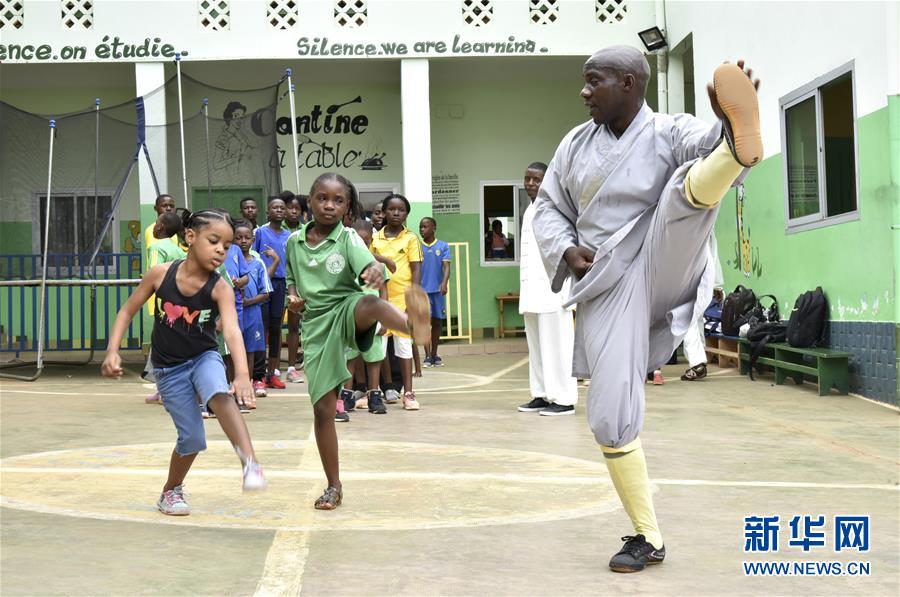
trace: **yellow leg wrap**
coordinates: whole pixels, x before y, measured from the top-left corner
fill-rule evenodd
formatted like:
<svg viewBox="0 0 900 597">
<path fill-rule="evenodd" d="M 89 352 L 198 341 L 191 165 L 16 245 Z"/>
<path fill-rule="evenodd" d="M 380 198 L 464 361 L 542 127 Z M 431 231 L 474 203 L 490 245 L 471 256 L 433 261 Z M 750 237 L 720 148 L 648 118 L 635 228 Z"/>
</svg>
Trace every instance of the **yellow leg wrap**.
<svg viewBox="0 0 900 597">
<path fill-rule="evenodd" d="M 739 175 L 743 168 L 734 158 L 726 143 L 722 141 L 716 149 L 704 158 L 694 163 L 689 170 L 685 180 L 685 194 L 688 200 L 694 207 L 710 209 L 717 205 Z"/>
<path fill-rule="evenodd" d="M 638 439 L 626 446 L 618 449 L 602 447 L 609 473 L 622 503 L 637 533 L 643 535 L 656 549 L 663 548 L 663 540 L 656 518 L 651 495 L 644 453 Z M 623 451 L 626 447 L 634 446 L 636 442 L 636 447 L 628 451 Z"/>
</svg>

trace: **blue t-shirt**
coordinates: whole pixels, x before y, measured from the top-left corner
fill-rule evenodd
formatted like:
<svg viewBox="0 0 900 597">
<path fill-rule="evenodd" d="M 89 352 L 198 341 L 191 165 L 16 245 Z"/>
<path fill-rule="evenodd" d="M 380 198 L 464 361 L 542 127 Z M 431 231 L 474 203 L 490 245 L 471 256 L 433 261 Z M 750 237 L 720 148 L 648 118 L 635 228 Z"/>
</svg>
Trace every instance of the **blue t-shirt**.
<svg viewBox="0 0 900 597">
<path fill-rule="evenodd" d="M 247 352 L 253 352 L 265 349 L 264 330 L 260 303 L 244 308 L 243 314 L 242 329 Z M 242 257 L 248 271 L 248 284 L 243 288 L 245 300 L 255 297 L 263 293 L 272 293 L 272 287 L 265 266 L 260 258 L 254 258 L 250 262 Z M 261 340 L 262 348 L 258 348 Z"/>
<path fill-rule="evenodd" d="M 266 267 L 270 266 L 272 262 L 271 258 L 264 254 L 266 247 L 271 247 L 279 257 L 280 261 L 277 266 L 273 274 L 272 279 L 284 279 L 286 276 L 286 245 L 291 233 L 286 228 L 282 227 L 280 232 L 276 232 L 268 223 L 255 229 L 254 236 L 253 249 L 259 253 Z"/>
<path fill-rule="evenodd" d="M 444 241 L 436 239 L 430 246 L 423 242 L 421 245 L 423 256 L 423 261 L 421 269 L 421 284 L 426 293 L 435 293 L 440 291 L 440 286 L 443 280 L 443 270 L 442 266 L 443 262 L 451 262 L 451 257 L 449 245 Z"/>
<path fill-rule="evenodd" d="M 232 244 L 227 251 L 224 265 L 228 275 L 234 279 L 240 278 L 248 273 L 241 249 L 236 244 Z M 236 311 L 240 322 L 242 313 L 242 297 L 240 289 L 234 286 Z"/>
</svg>

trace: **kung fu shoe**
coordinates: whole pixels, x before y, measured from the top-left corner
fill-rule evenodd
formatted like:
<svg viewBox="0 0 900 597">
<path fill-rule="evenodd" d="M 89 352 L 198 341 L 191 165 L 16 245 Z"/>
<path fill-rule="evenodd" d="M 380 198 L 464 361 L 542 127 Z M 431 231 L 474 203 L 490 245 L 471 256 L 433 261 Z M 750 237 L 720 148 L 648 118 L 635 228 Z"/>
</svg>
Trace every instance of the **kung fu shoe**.
<svg viewBox="0 0 900 597">
<path fill-rule="evenodd" d="M 657 549 L 645 539 L 644 535 L 639 534 L 635 536 L 626 536 L 621 538 L 625 543 L 620 551 L 610 560 L 609 565 L 614 572 L 628 573 L 641 571 L 648 565 L 658 564 L 663 562 L 666 554 L 665 547 Z"/>
<path fill-rule="evenodd" d="M 759 163 L 763 157 L 763 147 L 761 138 L 757 94 L 753 83 L 744 71 L 735 64 L 725 63 L 715 69 L 713 82 L 717 100 L 724 114 L 723 127 L 726 141 L 737 162 L 745 167 L 751 167 Z"/>
</svg>

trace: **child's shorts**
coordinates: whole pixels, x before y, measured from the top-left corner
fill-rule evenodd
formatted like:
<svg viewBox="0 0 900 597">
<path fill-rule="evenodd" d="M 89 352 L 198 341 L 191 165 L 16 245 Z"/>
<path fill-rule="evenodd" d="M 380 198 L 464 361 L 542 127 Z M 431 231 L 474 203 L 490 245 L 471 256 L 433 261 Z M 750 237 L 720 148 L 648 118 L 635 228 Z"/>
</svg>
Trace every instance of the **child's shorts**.
<svg viewBox="0 0 900 597">
<path fill-rule="evenodd" d="M 439 292 L 434 293 L 428 293 L 431 317 L 444 320 L 446 316 L 445 295 Z"/>
<path fill-rule="evenodd" d="M 399 336 L 395 333 L 393 334 L 394 342 L 394 353 L 397 358 L 404 359 L 413 359 L 413 353 L 412 349 L 413 343 L 412 339 L 408 337 Z M 382 341 L 383 353 L 386 353 L 386 349 L 388 341 L 388 336 L 383 336 Z"/>
<path fill-rule="evenodd" d="M 250 308 L 245 309 L 242 330 L 242 335 L 246 352 L 250 353 L 266 351 L 266 340 L 265 329 L 261 312 L 259 306 L 255 305 Z M 254 308 L 256 311 L 251 312 Z"/>
<path fill-rule="evenodd" d="M 224 363 L 217 351 L 211 350 L 202 353 L 194 358 L 173 367 L 154 368 L 153 372 L 162 403 L 171 417 L 177 430 L 176 452 L 183 457 L 206 449 L 204 425 L 201 410 L 206 408 L 209 400 L 219 394 L 228 394 L 229 386 L 226 379 Z"/>
<path fill-rule="evenodd" d="M 361 291 L 349 295 L 333 308 L 317 313 L 307 312 L 301 323 L 301 331 L 304 349 L 304 368 L 306 373 L 310 398 L 313 405 L 326 394 L 344 384 L 351 376 L 346 365 L 346 348 L 366 353 L 371 347 L 375 335 L 376 325 L 357 334 L 355 316 L 355 309 L 358 302 L 367 295 Z"/>
<path fill-rule="evenodd" d="M 362 352 L 363 362 L 370 363 L 380 362 L 384 360 L 386 353 L 385 349 L 386 337 L 384 343 L 377 338 L 374 339 L 370 348 Z M 348 346 L 345 350 L 345 360 L 349 361 L 360 355 L 359 349 L 353 349 Z M 377 323 L 376 328 L 376 334 L 381 325 Z"/>
</svg>

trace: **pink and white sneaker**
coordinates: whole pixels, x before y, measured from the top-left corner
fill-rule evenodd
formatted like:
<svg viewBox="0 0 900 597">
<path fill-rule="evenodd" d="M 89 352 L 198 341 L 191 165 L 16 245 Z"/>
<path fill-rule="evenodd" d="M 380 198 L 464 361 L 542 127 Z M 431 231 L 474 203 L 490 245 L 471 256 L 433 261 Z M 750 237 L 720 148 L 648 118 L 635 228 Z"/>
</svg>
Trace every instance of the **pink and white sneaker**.
<svg viewBox="0 0 900 597">
<path fill-rule="evenodd" d="M 157 505 L 159 510 L 164 514 L 172 516 L 184 516 L 190 514 L 190 507 L 185 500 L 183 485 L 178 485 L 172 489 L 162 493 Z"/>
<path fill-rule="evenodd" d="M 145 398 L 145 403 L 150 404 L 162 404 L 160 395 L 157 391 Z"/>
<path fill-rule="evenodd" d="M 266 386 L 265 382 L 261 380 L 251 382 L 253 387 L 255 396 L 259 398 L 267 396 Z"/>
</svg>

